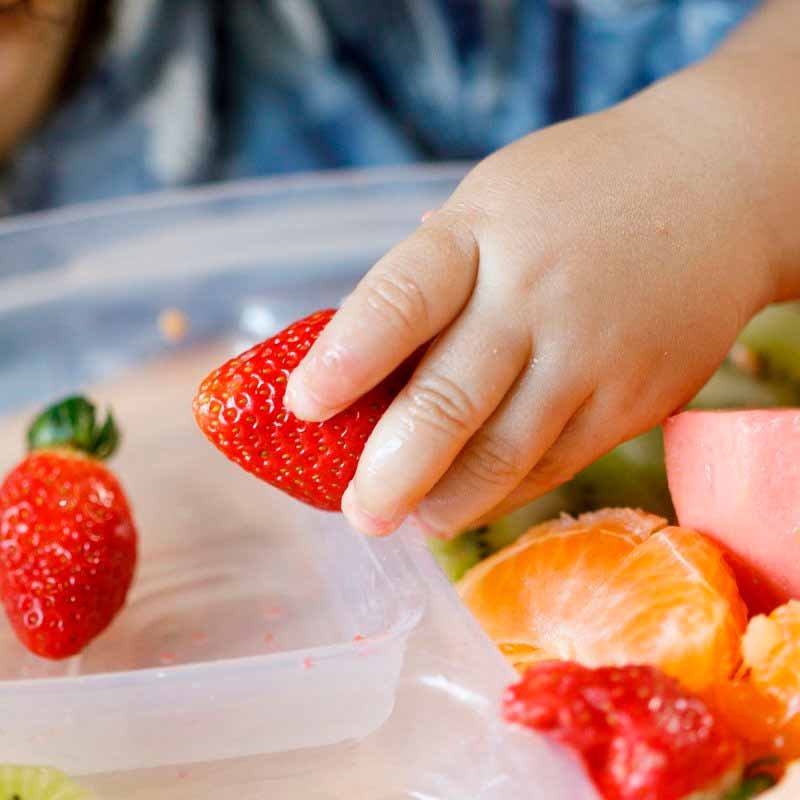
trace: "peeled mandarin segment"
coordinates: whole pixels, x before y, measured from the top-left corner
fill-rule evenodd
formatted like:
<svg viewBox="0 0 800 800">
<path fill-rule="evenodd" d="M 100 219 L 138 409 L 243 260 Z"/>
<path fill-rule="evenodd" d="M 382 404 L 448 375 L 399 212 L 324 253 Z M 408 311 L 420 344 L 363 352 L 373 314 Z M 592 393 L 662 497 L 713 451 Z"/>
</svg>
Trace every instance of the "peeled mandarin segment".
<svg viewBox="0 0 800 800">
<path fill-rule="evenodd" d="M 719 550 L 696 532 L 678 528 L 667 528 L 656 533 L 632 551 L 584 607 L 576 624 L 582 629 L 578 658 L 591 665 L 638 662 L 656 664 L 694 690 L 701 690 L 713 681 L 729 678 L 736 666 L 739 638 L 745 626 L 746 612 L 732 575 Z"/>
<path fill-rule="evenodd" d="M 469 571 L 459 586 L 462 597 L 487 632 L 517 668 L 546 656 L 576 660 L 588 665 L 650 663 L 660 666 L 692 689 L 702 689 L 716 679 L 729 678 L 736 665 L 746 615 L 733 578 L 719 550 L 695 531 L 663 527 L 666 522 L 658 517 L 625 509 L 612 509 L 583 515 L 577 520 L 566 518 L 533 528 L 517 542 Z"/>
<path fill-rule="evenodd" d="M 517 671 L 521 673 L 525 671 L 527 667 L 535 663 L 552 659 L 551 655 L 537 648 L 526 644 L 518 643 L 504 643 L 499 645 L 500 651 Z"/>
<path fill-rule="evenodd" d="M 745 634 L 742 639 L 742 651 L 743 665 L 747 668 L 753 665 L 765 663 L 783 644 L 783 635 L 779 624 L 765 615 L 757 615 L 750 620 Z"/>
<path fill-rule="evenodd" d="M 662 517 L 636 509 L 624 508 L 610 508 L 581 514 L 578 518 L 578 522 L 585 527 L 601 528 L 605 530 L 621 532 L 632 534 L 642 541 L 667 525 L 667 521 Z"/>
<path fill-rule="evenodd" d="M 724 711 L 745 737 L 767 749 L 793 759 L 800 756 L 800 602 L 792 600 L 768 614 L 756 616 L 750 622 L 742 640 L 742 656 L 741 679 L 736 682 L 738 693 L 730 691 Z"/>
<path fill-rule="evenodd" d="M 744 680 L 736 680 L 718 684 L 710 688 L 706 696 L 710 704 L 714 706 L 730 729 L 744 741 L 748 761 L 777 755 L 783 758 L 795 758 L 800 756 L 800 726 L 796 723 L 784 723 L 785 709 L 779 700 Z"/>
<path fill-rule="evenodd" d="M 563 647 L 563 641 L 572 638 L 570 626 L 593 591 L 636 544 L 632 536 L 620 533 L 578 528 L 527 539 L 488 560 L 476 570 L 476 574 L 469 573 L 462 587 L 462 597 L 493 640 L 499 643 L 525 643 L 561 658 L 571 658 L 574 654 Z"/>
<path fill-rule="evenodd" d="M 609 509 L 582 515 L 577 520 L 567 516 L 533 527 L 516 542 L 470 570 L 458 585 L 461 596 L 494 641 L 512 652 L 528 647 L 545 657 L 575 658 L 573 621 L 591 596 L 633 548 L 666 523 L 661 517 L 626 509 Z M 520 660 L 515 656 L 508 656 L 513 664 Z"/>
<path fill-rule="evenodd" d="M 749 680 L 754 684 L 783 697 L 787 703 L 792 702 L 800 714 L 800 601 L 792 600 L 773 611 L 769 616 L 757 616 L 751 620 L 742 642 L 742 652 L 745 666 L 749 671 Z M 767 638 L 769 647 L 764 643 Z"/>
</svg>

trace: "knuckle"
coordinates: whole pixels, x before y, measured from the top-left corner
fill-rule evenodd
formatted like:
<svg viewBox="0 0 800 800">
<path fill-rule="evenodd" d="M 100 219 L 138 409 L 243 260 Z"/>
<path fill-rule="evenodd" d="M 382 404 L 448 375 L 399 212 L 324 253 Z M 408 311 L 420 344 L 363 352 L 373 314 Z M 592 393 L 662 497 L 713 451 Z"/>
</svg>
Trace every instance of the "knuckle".
<svg viewBox="0 0 800 800">
<path fill-rule="evenodd" d="M 479 434 L 465 451 L 462 458 L 462 467 L 469 475 L 480 483 L 503 487 L 516 482 L 524 471 L 522 455 L 517 447 L 506 439 L 486 433 Z"/>
<path fill-rule="evenodd" d="M 467 392 L 451 379 L 435 372 L 426 372 L 426 374 L 418 376 L 407 389 L 410 414 L 415 423 L 421 423 L 448 435 L 464 436 L 472 431 L 472 423 L 476 416 L 474 405 Z"/>
<path fill-rule="evenodd" d="M 367 288 L 366 304 L 377 316 L 381 322 L 388 324 L 392 329 L 407 335 L 413 334 L 422 326 L 424 327 L 428 315 L 426 298 L 418 282 L 409 275 L 385 272 L 376 276 Z"/>
<path fill-rule="evenodd" d="M 553 450 L 543 456 L 530 472 L 523 482 L 525 486 L 537 494 L 543 493 L 560 485 L 571 479 L 576 471 L 558 450 Z"/>
<path fill-rule="evenodd" d="M 406 269 L 419 269 L 429 262 L 447 265 L 447 275 L 456 280 L 460 274 L 467 275 L 477 269 L 479 258 L 479 245 L 475 231 L 474 217 L 449 209 L 441 209 L 431 221 L 418 231 L 418 233 L 397 250 L 397 256 Z"/>
<path fill-rule="evenodd" d="M 459 212 L 448 210 L 441 213 L 445 224 L 432 227 L 430 231 L 433 246 L 438 249 L 444 248 L 452 251 L 454 257 L 462 258 L 466 256 L 471 260 L 476 259 L 479 248 L 475 233 L 476 223 L 478 218 L 476 213 L 468 214 L 463 211 Z"/>
</svg>

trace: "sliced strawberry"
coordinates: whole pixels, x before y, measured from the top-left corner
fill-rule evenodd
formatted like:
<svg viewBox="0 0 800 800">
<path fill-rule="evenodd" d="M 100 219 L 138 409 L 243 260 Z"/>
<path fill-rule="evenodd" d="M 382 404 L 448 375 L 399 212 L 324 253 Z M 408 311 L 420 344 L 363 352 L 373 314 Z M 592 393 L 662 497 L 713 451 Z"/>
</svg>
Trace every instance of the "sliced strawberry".
<svg viewBox="0 0 800 800">
<path fill-rule="evenodd" d="M 720 722 L 702 700 L 683 689 L 679 683 L 652 666 L 586 668 L 574 662 L 551 661 L 531 665 L 519 682 L 508 689 L 502 705 L 505 719 L 543 733 L 578 753 L 600 794 L 607 800 L 682 800 L 700 792 L 703 798 L 719 798 L 738 781 L 742 766 L 742 751 L 738 739 Z"/>
</svg>

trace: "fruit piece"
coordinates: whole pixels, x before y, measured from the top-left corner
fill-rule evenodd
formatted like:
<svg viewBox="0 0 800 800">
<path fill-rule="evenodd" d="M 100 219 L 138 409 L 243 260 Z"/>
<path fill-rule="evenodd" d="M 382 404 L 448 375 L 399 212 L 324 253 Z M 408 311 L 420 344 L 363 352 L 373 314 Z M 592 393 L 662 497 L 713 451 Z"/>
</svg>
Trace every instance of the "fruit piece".
<svg viewBox="0 0 800 800">
<path fill-rule="evenodd" d="M 542 496 L 520 508 L 482 527 L 465 531 L 449 541 L 431 538 L 428 543 L 433 554 L 444 571 L 452 581 L 457 581 L 472 567 L 485 558 L 517 540 L 526 531 L 532 526 L 551 518 L 568 508 L 569 493 L 566 486 L 562 486 Z"/>
<path fill-rule="evenodd" d="M 738 781 L 743 760 L 738 740 L 701 699 L 687 692 L 679 683 L 652 666 L 640 666 L 588 668 L 568 661 L 541 662 L 529 668 L 518 683 L 508 689 L 502 702 L 506 720 L 540 732 L 576 752 L 604 800 L 680 800 L 684 798 L 719 798 Z"/>
<path fill-rule="evenodd" d="M 796 490 L 800 479 L 800 409 L 726 412 L 685 412 L 667 420 L 664 426 L 669 483 L 680 524 L 693 528 L 711 537 L 727 551 L 737 576 L 743 597 L 752 611 L 768 610 L 800 593 L 800 496 Z"/>
<path fill-rule="evenodd" d="M 783 757 L 794 758 L 800 757 L 800 601 L 793 600 L 775 609 L 769 616 L 758 615 L 751 618 L 741 643 L 742 663 L 736 680 L 723 684 L 714 691 L 713 700 L 730 725 L 749 743 L 753 752 L 776 753 Z"/>
<path fill-rule="evenodd" d="M 56 769 L 43 767 L 7 765 L 0 763 L 0 799 L 5 800 L 91 800 L 92 795 L 74 783 L 65 775 Z"/>
<path fill-rule="evenodd" d="M 582 515 L 577 520 L 566 516 L 531 529 L 518 542 L 472 568 L 459 583 L 460 594 L 490 636 L 517 667 L 546 658 L 572 659 L 589 666 L 652 662 L 680 680 L 690 689 L 699 689 L 730 675 L 736 664 L 739 639 L 745 623 L 745 611 L 732 576 L 719 551 L 699 534 L 682 528 L 666 527 L 664 519 L 628 509 L 611 509 Z"/>
<path fill-rule="evenodd" d="M 194 401 L 194 413 L 200 429 L 223 454 L 252 474 L 298 499 L 324 510 L 339 511 L 344 491 L 352 478 L 366 441 L 378 420 L 402 386 L 405 370 L 397 371 L 342 412 L 322 423 L 300 421 L 283 407 L 283 401 L 287 378 L 300 362 L 335 312 L 324 309 L 306 317 L 216 369 L 202 382 Z"/>
<path fill-rule="evenodd" d="M 770 305 L 757 315 L 748 325 L 740 335 L 739 342 L 751 352 L 757 365 L 757 372 L 760 376 L 779 381 L 800 385 L 800 304 L 796 303 Z"/>
<path fill-rule="evenodd" d="M 625 506 L 646 508 L 661 516 L 671 518 L 674 514 L 667 485 L 661 433 L 659 429 L 654 429 L 622 444 L 576 475 L 569 484 L 571 496 L 571 508 L 578 511 L 597 508 Z"/>
<path fill-rule="evenodd" d="M 490 555 L 515 541 L 532 526 L 546 521 L 565 511 L 569 512 L 572 508 L 571 503 L 572 499 L 568 483 L 545 494 L 533 501 L 487 525 L 481 537 L 481 541 L 484 545 L 486 551 L 485 555 Z"/>
<path fill-rule="evenodd" d="M 22 643 L 37 655 L 58 660 L 78 653 L 110 623 L 123 604 L 132 579 L 136 558 L 136 533 L 125 495 L 115 476 L 98 460 L 111 455 L 118 441 L 118 431 L 110 414 L 102 425 L 96 424 L 94 407 L 84 399 L 75 396 L 53 406 L 35 420 L 29 432 L 29 446 L 33 451 L 7 475 L 0 489 L 0 594 L 12 627 Z"/>
<path fill-rule="evenodd" d="M 484 528 L 467 531 L 450 540 L 444 540 L 433 538 L 428 539 L 429 547 L 440 566 L 451 581 L 458 581 L 466 571 L 479 562 L 487 555 L 482 537 L 485 532 Z"/>
<path fill-rule="evenodd" d="M 796 405 L 800 399 L 797 390 L 788 383 L 774 382 L 756 378 L 743 370 L 752 368 L 744 364 L 740 368 L 731 363 L 727 363 L 722 365 L 688 406 L 689 409 L 703 410 L 786 407 Z M 741 349 L 734 349 L 730 358 L 736 358 L 740 363 L 747 358 Z"/>
</svg>

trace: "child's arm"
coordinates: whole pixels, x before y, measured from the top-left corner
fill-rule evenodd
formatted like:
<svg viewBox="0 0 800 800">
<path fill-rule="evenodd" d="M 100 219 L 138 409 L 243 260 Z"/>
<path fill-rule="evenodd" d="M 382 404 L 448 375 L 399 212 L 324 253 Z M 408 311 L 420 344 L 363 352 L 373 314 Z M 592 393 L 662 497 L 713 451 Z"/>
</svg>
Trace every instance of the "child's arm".
<svg viewBox="0 0 800 800">
<path fill-rule="evenodd" d="M 446 534 L 480 518 L 523 503 L 568 478 L 617 443 L 651 427 L 692 397 L 722 360 L 741 328 L 756 311 L 771 301 L 800 293 L 800 1 L 773 0 L 714 57 L 606 112 L 559 125 L 527 137 L 489 157 L 471 172 L 443 207 L 371 269 L 290 380 L 288 400 L 294 412 L 307 419 L 325 419 L 371 387 L 423 343 L 436 337 L 420 367 L 372 434 L 343 505 L 351 521 L 366 533 L 388 533 L 413 509 L 425 530 Z"/>
<path fill-rule="evenodd" d="M 750 170 L 749 180 L 754 204 L 773 250 L 771 257 L 778 284 L 774 301 L 800 297 L 800 3 L 795 0 L 768 0 L 762 9 L 737 31 L 716 55 L 687 74 L 687 83 L 691 78 L 700 82 L 699 91 L 702 98 L 715 98 L 721 114 L 727 114 L 731 127 L 736 128 L 742 149 L 742 167 Z"/>
</svg>

